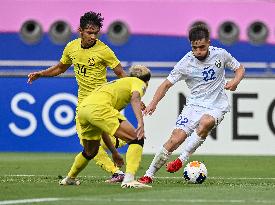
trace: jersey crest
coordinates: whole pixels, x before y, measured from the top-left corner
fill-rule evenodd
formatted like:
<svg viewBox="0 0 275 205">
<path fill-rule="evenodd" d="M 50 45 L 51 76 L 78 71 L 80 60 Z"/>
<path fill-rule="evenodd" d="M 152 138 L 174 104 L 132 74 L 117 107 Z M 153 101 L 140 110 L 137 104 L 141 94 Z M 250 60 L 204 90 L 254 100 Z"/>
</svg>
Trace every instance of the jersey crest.
<svg viewBox="0 0 275 205">
<path fill-rule="evenodd" d="M 88 61 L 88 65 L 91 66 L 95 66 L 95 62 L 94 58 L 89 58 Z"/>
<path fill-rule="evenodd" d="M 218 68 L 221 68 L 222 62 L 221 64 L 221 60 L 217 59 L 215 62 L 215 66 Z"/>
</svg>

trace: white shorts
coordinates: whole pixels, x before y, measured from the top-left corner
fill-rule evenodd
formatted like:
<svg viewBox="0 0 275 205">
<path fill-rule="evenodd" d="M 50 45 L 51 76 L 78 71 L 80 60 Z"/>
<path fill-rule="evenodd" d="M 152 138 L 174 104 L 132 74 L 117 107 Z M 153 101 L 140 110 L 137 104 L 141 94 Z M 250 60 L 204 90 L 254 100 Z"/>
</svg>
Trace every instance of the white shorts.
<svg viewBox="0 0 275 205">
<path fill-rule="evenodd" d="M 215 127 L 223 120 L 224 116 L 224 115 L 228 112 L 223 110 L 206 108 L 197 106 L 188 105 L 184 107 L 181 113 L 178 117 L 177 119 L 175 128 L 177 129 L 181 129 L 186 132 L 187 136 L 188 136 L 195 130 L 198 125 L 201 118 L 204 114 L 207 114 L 215 118 Z"/>
</svg>

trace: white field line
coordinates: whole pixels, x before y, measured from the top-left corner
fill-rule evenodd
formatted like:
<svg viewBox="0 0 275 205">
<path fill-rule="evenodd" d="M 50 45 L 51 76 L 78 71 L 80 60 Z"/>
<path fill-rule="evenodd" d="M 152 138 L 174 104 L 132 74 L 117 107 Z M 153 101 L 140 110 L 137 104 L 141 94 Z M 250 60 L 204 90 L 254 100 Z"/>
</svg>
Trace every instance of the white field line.
<svg viewBox="0 0 275 205">
<path fill-rule="evenodd" d="M 213 179 L 230 180 L 275 180 L 275 177 L 227 177 L 218 176 L 214 177 L 208 177 L 209 179 Z M 57 175 L 36 175 L 20 174 L 16 175 L 10 174 L 12 175 L 2 175 L 2 176 L 7 177 L 57 177 Z M 106 177 L 110 177 L 106 175 L 101 175 L 103 176 L 82 176 L 79 178 L 93 178 L 98 179 Z M 155 177 L 155 179 L 180 179 L 183 177 L 177 176 L 175 177 Z M 1 174 L 0 176 L 1 177 Z"/>
<path fill-rule="evenodd" d="M 197 199 L 199 198 L 193 199 L 176 199 L 158 198 L 160 197 L 154 198 L 140 198 L 136 199 L 124 198 L 120 198 L 116 197 L 112 198 L 100 198 L 96 197 L 98 198 L 83 198 L 79 199 L 79 200 L 97 202 L 144 202 L 147 204 L 147 203 L 158 202 L 171 202 L 190 203 L 197 203 L 195 204 L 202 203 L 219 203 L 217 204 L 226 203 L 232 203 L 236 204 L 237 203 L 241 203 L 260 204 L 274 204 L 275 201 L 273 200 L 251 200 L 230 199 L 226 200 L 220 199 Z M 70 198 L 70 200 L 78 200 L 77 198 Z"/>
<path fill-rule="evenodd" d="M 112 197 L 113 198 L 107 198 L 106 196 L 103 198 L 95 197 L 94 199 L 93 197 L 87 198 L 80 198 L 76 197 L 74 198 L 42 198 L 30 199 L 8 200 L 0 201 L 0 205 L 17 204 L 39 203 L 47 202 L 62 201 L 68 201 L 66 200 L 75 201 L 97 202 L 141 202 L 139 203 L 165 202 L 192 203 L 198 204 L 199 203 L 203 204 L 204 203 L 220 204 L 224 203 L 239 204 L 247 203 L 254 204 L 274 204 L 275 200 L 255 200 L 251 201 L 247 200 L 231 199 L 226 200 L 208 199 L 178 199 L 156 198 L 142 198 L 136 199 Z"/>
<path fill-rule="evenodd" d="M 22 204 L 35 203 L 48 202 L 57 201 L 61 199 L 59 198 L 36 198 L 34 199 L 26 199 L 12 200 L 8 200 L 0 201 L 0 205 L 18 204 Z"/>
</svg>

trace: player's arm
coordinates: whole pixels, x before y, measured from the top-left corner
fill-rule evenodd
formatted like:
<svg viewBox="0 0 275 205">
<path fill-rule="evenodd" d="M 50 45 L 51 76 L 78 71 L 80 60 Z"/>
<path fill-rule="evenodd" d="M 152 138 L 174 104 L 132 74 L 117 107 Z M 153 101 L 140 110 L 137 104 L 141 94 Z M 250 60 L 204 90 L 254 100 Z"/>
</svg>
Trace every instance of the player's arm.
<svg viewBox="0 0 275 205">
<path fill-rule="evenodd" d="M 153 99 L 150 103 L 145 109 L 144 111 L 144 115 L 148 115 L 146 114 L 152 115 L 152 114 L 156 109 L 156 107 L 160 100 L 164 97 L 166 93 L 173 84 L 168 80 L 166 79 L 158 88 L 155 93 Z"/>
<path fill-rule="evenodd" d="M 121 64 L 119 63 L 113 70 L 117 77 L 120 78 L 127 77 L 127 75 L 123 68 Z"/>
<path fill-rule="evenodd" d="M 27 82 L 31 84 L 33 81 L 41 77 L 51 77 L 59 75 L 65 72 L 71 65 L 69 64 L 64 64 L 60 62 L 59 63 L 55 65 L 50 67 L 47 69 L 35 72 L 28 74 L 28 80 Z"/>
<path fill-rule="evenodd" d="M 234 78 L 227 82 L 224 88 L 227 90 L 234 91 L 236 90 L 238 85 L 243 78 L 245 73 L 245 70 L 243 65 L 241 65 L 235 70 L 235 74 Z"/>
<path fill-rule="evenodd" d="M 123 159 L 120 155 L 117 150 L 114 146 L 108 134 L 107 133 L 103 133 L 102 136 L 102 138 L 105 144 L 112 154 L 112 157 L 116 166 L 121 167 L 125 164 L 124 163 Z"/>
<path fill-rule="evenodd" d="M 133 90 L 131 99 L 131 103 L 133 110 L 133 111 L 136 117 L 138 124 L 136 131 L 138 139 L 140 139 L 144 138 L 144 123 L 141 108 L 141 97 L 139 92 L 138 91 L 134 91 Z"/>
</svg>

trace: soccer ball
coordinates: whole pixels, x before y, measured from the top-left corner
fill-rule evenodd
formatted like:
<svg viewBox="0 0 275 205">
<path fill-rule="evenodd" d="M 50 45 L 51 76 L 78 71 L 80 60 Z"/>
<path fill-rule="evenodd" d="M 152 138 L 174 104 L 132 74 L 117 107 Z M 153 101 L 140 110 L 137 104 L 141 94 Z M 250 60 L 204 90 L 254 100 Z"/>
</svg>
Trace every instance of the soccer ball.
<svg viewBox="0 0 275 205">
<path fill-rule="evenodd" d="M 207 177 L 207 171 L 206 166 L 201 162 L 197 161 L 194 161 L 190 162 L 185 166 L 183 175 L 185 180 L 189 182 L 189 183 L 200 184 L 204 182 Z"/>
</svg>

